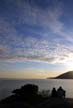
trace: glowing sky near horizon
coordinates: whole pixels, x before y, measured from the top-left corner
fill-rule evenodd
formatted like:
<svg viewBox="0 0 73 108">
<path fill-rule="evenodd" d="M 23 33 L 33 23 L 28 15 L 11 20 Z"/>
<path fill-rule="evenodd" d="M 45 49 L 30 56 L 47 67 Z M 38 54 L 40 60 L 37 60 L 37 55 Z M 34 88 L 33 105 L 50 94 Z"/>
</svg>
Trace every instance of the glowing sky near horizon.
<svg viewBox="0 0 73 108">
<path fill-rule="evenodd" d="M 73 70 L 73 0 L 0 0 L 0 76 L 1 78 L 5 77 L 12 78 L 44 78 L 52 76 L 55 76 L 61 73 L 71 70 Z"/>
</svg>

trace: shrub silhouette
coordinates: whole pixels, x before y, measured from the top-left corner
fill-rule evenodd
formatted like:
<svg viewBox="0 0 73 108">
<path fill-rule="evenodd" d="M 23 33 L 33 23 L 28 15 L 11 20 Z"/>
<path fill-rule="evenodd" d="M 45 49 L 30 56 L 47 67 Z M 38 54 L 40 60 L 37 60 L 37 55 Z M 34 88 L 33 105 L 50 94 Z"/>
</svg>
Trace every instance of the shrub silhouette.
<svg viewBox="0 0 73 108">
<path fill-rule="evenodd" d="M 28 97 L 29 96 L 33 96 L 37 95 L 38 91 L 38 86 L 33 84 L 28 84 L 23 86 L 19 89 L 18 89 L 13 90 L 12 94 L 13 93 L 18 96 L 22 96 L 23 98 L 23 96 Z"/>
</svg>

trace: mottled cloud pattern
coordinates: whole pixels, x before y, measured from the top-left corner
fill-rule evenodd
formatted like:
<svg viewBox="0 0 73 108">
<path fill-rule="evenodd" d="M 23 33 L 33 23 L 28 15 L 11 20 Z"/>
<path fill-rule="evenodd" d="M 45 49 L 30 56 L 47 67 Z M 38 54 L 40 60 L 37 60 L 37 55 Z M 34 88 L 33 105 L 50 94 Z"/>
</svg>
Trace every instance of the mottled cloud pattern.
<svg viewBox="0 0 73 108">
<path fill-rule="evenodd" d="M 62 1 L 56 0 L 45 0 L 45 2 L 41 0 L 6 0 L 8 1 L 4 0 L 2 1 L 4 2 L 0 1 L 2 4 L 0 8 L 0 61 L 8 61 L 12 62 L 19 61 L 26 61 L 30 60 L 37 61 L 42 61 L 51 63 L 64 62 L 68 61 L 73 60 L 73 46 L 72 48 L 73 42 L 72 44 L 73 39 L 73 35 L 72 30 L 67 30 L 65 22 L 62 19 L 62 18 L 64 14 L 64 5 Z"/>
</svg>

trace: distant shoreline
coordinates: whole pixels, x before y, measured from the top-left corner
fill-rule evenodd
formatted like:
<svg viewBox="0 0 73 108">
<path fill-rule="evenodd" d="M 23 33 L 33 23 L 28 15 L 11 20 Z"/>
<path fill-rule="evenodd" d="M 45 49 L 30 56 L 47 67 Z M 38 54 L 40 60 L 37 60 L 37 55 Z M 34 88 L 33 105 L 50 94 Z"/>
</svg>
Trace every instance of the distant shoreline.
<svg viewBox="0 0 73 108">
<path fill-rule="evenodd" d="M 48 78 L 51 79 L 73 79 L 73 71 L 70 71 L 66 72 L 55 77 Z"/>
</svg>

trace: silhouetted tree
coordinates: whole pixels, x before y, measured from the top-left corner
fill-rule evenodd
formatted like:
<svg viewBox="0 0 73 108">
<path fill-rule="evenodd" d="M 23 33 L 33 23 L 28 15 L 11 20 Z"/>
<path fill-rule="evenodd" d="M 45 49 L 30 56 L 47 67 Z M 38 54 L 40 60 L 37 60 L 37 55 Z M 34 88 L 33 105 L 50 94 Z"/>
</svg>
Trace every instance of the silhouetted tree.
<svg viewBox="0 0 73 108">
<path fill-rule="evenodd" d="M 18 89 L 13 90 L 12 94 L 13 93 L 18 96 L 24 96 L 28 97 L 29 96 L 33 96 L 37 95 L 38 91 L 38 86 L 33 84 L 28 84 L 23 86 L 19 89 Z"/>
</svg>

